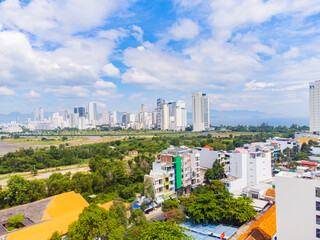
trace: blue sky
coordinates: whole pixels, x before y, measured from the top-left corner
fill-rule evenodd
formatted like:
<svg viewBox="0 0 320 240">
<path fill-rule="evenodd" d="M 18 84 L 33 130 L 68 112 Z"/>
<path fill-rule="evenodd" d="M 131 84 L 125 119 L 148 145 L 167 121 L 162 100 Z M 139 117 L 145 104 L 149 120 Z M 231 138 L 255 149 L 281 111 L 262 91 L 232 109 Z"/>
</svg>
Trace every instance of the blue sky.
<svg viewBox="0 0 320 240">
<path fill-rule="evenodd" d="M 145 0 L 31 0 L 27 1 L 9 0 L 0 0 L 0 113 L 8 113 L 14 111 L 25 113 L 31 112 L 35 106 L 43 106 L 47 112 L 71 109 L 75 106 L 84 105 L 89 101 L 97 101 L 100 109 L 137 112 L 141 103 L 148 104 L 150 112 L 154 109 L 157 98 L 161 97 L 168 100 L 185 100 L 191 111 L 191 94 L 194 90 L 209 93 L 211 100 L 211 108 L 217 110 L 241 110 L 260 111 L 290 117 L 308 117 L 308 82 L 320 79 L 320 0 L 228 0 L 157 0 L 153 1 Z"/>
</svg>

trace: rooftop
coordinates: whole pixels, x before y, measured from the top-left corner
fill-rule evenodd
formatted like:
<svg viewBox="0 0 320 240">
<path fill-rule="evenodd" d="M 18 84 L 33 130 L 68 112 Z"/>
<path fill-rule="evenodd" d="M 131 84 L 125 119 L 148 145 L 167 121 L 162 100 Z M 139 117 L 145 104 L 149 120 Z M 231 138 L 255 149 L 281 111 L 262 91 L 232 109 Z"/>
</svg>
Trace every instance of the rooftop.
<svg viewBox="0 0 320 240">
<path fill-rule="evenodd" d="M 276 206 L 274 205 L 265 213 L 237 240 L 269 240 L 275 235 L 276 231 Z"/>
</svg>

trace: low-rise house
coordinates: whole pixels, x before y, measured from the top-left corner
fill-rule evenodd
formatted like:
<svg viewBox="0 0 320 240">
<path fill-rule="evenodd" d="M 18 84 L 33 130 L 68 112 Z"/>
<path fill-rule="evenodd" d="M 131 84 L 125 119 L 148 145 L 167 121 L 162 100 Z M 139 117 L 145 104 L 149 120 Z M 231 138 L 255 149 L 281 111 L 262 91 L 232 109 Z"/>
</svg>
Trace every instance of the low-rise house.
<svg viewBox="0 0 320 240">
<path fill-rule="evenodd" d="M 291 138 L 287 138 L 273 137 L 275 138 L 270 138 L 266 140 L 267 143 L 271 145 L 275 143 L 278 143 L 280 146 L 280 151 L 282 152 L 284 149 L 289 148 L 293 149 L 295 148 L 298 152 L 300 144 L 299 141 L 296 140 Z"/>
</svg>

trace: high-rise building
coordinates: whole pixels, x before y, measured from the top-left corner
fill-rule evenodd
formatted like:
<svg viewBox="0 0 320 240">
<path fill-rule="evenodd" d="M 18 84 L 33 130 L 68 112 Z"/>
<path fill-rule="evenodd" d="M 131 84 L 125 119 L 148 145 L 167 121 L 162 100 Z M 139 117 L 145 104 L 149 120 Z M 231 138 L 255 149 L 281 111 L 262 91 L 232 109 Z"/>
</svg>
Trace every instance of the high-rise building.
<svg viewBox="0 0 320 240">
<path fill-rule="evenodd" d="M 39 108 L 35 108 L 34 111 L 34 121 L 43 121 L 44 119 L 44 109 L 41 107 L 37 107 Z"/>
<path fill-rule="evenodd" d="M 276 201 L 276 214 L 277 236 L 278 239 L 290 239 L 294 240 L 307 239 L 320 239 L 320 182 L 319 178 L 307 169 L 308 172 L 300 171 L 302 172 L 289 172 L 283 171 L 276 175 L 275 179 Z"/>
<path fill-rule="evenodd" d="M 313 132 L 320 132 L 320 81 L 314 81 L 316 82 L 311 82 L 309 85 L 309 103 L 310 131 Z"/>
<path fill-rule="evenodd" d="M 196 92 L 192 94 L 192 107 L 193 127 L 193 131 L 202 131 L 209 128 L 210 126 L 210 120 L 209 101 L 209 97 L 204 93 L 198 92 Z"/>
<path fill-rule="evenodd" d="M 109 112 L 107 110 L 103 110 L 102 113 L 102 124 L 109 124 Z"/>
<path fill-rule="evenodd" d="M 111 127 L 114 127 L 117 123 L 117 111 L 111 111 L 109 115 L 109 123 Z"/>
<path fill-rule="evenodd" d="M 161 129 L 162 125 L 161 121 L 162 119 L 162 115 L 161 117 L 162 111 L 162 105 L 165 104 L 165 100 L 161 98 L 157 99 L 157 111 L 156 126 L 157 129 Z"/>
<path fill-rule="evenodd" d="M 96 121 L 97 119 L 97 104 L 94 102 L 89 102 L 88 105 L 88 119 L 91 123 L 91 121 Z"/>
<path fill-rule="evenodd" d="M 85 107 L 79 107 L 78 109 L 78 113 L 79 117 L 85 117 L 86 111 L 85 112 Z"/>
<path fill-rule="evenodd" d="M 167 104 L 163 104 L 161 110 L 161 130 L 168 130 L 170 125 L 170 120 L 169 109 L 169 105 Z"/>
</svg>

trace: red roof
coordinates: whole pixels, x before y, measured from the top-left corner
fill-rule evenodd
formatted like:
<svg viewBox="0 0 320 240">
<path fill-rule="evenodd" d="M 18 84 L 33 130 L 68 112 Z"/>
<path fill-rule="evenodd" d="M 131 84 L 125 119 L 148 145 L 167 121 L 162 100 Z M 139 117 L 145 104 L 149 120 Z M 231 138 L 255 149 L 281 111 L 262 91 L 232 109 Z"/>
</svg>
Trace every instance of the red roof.
<svg viewBox="0 0 320 240">
<path fill-rule="evenodd" d="M 204 148 L 208 149 L 213 150 L 213 148 L 207 145 L 202 148 Z"/>
<path fill-rule="evenodd" d="M 272 143 L 269 145 L 279 145 L 279 143 Z"/>
<path fill-rule="evenodd" d="M 316 166 L 319 164 L 315 162 L 305 161 L 301 161 L 301 164 L 307 165 L 311 165 Z"/>
</svg>

